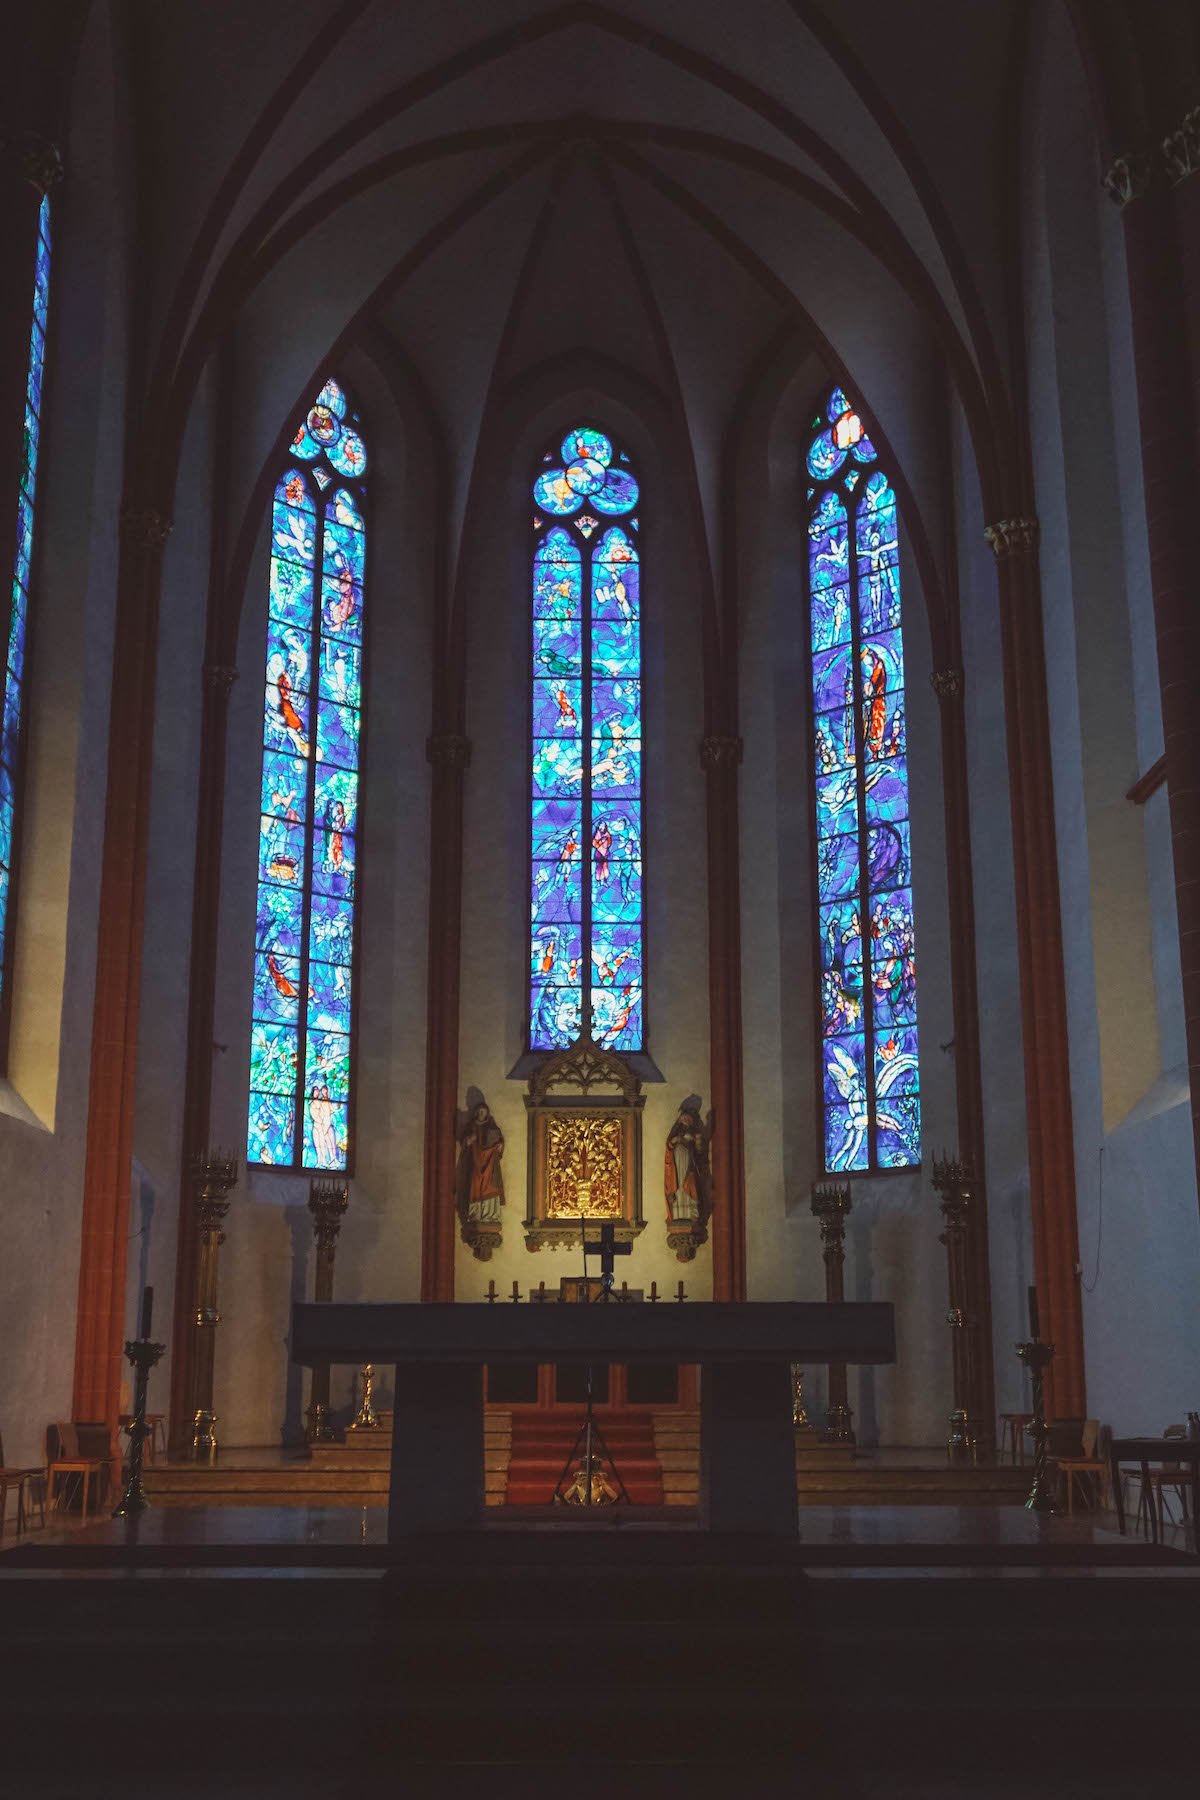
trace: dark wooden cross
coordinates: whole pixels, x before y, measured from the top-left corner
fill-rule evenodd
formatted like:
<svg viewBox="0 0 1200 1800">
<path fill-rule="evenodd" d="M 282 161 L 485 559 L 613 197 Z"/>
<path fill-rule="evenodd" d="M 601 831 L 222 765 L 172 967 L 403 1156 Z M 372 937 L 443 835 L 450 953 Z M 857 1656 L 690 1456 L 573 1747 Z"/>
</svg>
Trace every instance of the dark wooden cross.
<svg viewBox="0 0 1200 1800">
<path fill-rule="evenodd" d="M 588 1229 L 595 1222 L 584 1220 L 582 1224 L 581 1239 L 586 1274 L 586 1260 L 589 1248 L 599 1251 L 601 1262 L 601 1280 L 604 1293 L 610 1292 L 613 1286 L 615 1257 L 631 1255 L 632 1250 L 631 1242 L 617 1243 L 615 1237 L 615 1224 L 611 1221 L 599 1221 L 599 1241 L 593 1238 L 589 1246 Z"/>
</svg>

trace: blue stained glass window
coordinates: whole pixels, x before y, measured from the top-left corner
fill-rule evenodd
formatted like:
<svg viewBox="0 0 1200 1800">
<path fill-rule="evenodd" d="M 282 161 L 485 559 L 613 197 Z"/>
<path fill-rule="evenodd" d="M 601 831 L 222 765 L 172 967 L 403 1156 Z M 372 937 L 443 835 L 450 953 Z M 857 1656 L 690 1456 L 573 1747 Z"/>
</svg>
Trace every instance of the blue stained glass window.
<svg viewBox="0 0 1200 1800">
<path fill-rule="evenodd" d="M 919 1073 L 897 513 L 894 491 L 852 402 L 835 388 L 812 425 L 807 453 L 808 581 L 814 745 L 818 937 L 820 946 L 822 1103 L 825 1167 L 830 1172 L 913 1166 L 921 1161 Z"/>
<path fill-rule="evenodd" d="M 642 746 L 639 552 L 636 541 L 639 488 L 625 455 L 602 432 L 581 425 L 545 457 L 534 485 L 531 849 L 530 1043 L 535 1051 L 564 1048 L 586 1033 L 606 1047 L 625 1052 L 643 1049 Z"/>
<path fill-rule="evenodd" d="M 296 432 L 274 494 L 264 697 L 260 843 L 251 1043 L 248 1161 L 284 1168 L 345 1170 L 349 1159 L 356 926 L 365 544 L 364 494 L 367 454 L 359 420 L 343 388 L 329 380 Z"/>
<path fill-rule="evenodd" d="M 11 977 L 10 909 L 21 749 L 35 518 L 36 485 L 41 429 L 51 251 L 50 198 L 43 196 L 39 210 L 35 254 L 33 304 L 24 411 L 23 444 L 17 502 L 16 539 L 0 740 L 0 996 L 6 1003 Z"/>
</svg>

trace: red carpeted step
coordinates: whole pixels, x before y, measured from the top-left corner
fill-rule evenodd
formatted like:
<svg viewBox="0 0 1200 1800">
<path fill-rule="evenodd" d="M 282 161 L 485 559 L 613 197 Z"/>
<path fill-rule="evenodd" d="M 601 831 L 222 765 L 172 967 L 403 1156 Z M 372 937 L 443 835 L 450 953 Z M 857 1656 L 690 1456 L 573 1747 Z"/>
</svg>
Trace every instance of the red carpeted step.
<svg viewBox="0 0 1200 1800">
<path fill-rule="evenodd" d="M 549 1504 L 582 1420 L 582 1413 L 514 1415 L 506 1500 L 511 1505 Z M 618 1469 L 631 1501 L 637 1505 L 663 1505 L 661 1472 L 655 1450 L 652 1421 L 649 1416 L 633 1414 L 597 1415 L 597 1422 L 609 1452 Z"/>
</svg>

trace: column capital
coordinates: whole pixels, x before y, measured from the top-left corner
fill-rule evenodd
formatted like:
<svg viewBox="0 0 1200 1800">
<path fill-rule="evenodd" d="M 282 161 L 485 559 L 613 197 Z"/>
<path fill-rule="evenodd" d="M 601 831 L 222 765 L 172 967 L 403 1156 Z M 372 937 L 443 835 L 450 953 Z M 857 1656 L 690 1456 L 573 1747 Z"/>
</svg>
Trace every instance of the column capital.
<svg viewBox="0 0 1200 1800">
<path fill-rule="evenodd" d="M 349 1191 L 347 1182 L 313 1180 L 310 1184 L 308 1207 L 314 1217 L 313 1229 L 314 1240 L 319 1250 L 327 1252 L 332 1251 L 337 1239 L 343 1217 L 348 1209 Z"/>
<path fill-rule="evenodd" d="M 700 759 L 702 767 L 706 770 L 740 766 L 743 755 L 743 741 L 740 736 L 709 735 L 702 739 L 700 745 Z"/>
<path fill-rule="evenodd" d="M 461 735 L 448 733 L 431 735 L 427 740 L 426 751 L 428 761 L 437 769 L 464 769 L 470 764 L 472 747 L 468 737 Z"/>
<path fill-rule="evenodd" d="M 228 700 L 233 686 L 240 674 L 236 666 L 207 662 L 203 665 L 202 678 L 205 691 L 214 695 L 223 700 Z"/>
<path fill-rule="evenodd" d="M 138 548 L 149 549 L 162 548 L 173 528 L 173 522 L 166 516 L 152 507 L 130 502 L 122 506 L 120 514 L 121 536 L 126 543 Z"/>
<path fill-rule="evenodd" d="M 852 1208 L 852 1191 L 849 1183 L 824 1185 L 814 1184 L 811 1195 L 811 1212 L 819 1222 L 822 1241 L 826 1246 L 839 1246 L 844 1238 L 845 1220 Z"/>
<path fill-rule="evenodd" d="M 1014 517 L 1000 520 L 985 527 L 984 535 L 998 561 L 1012 556 L 1030 554 L 1036 550 L 1039 536 L 1039 525 L 1037 519 Z"/>
<path fill-rule="evenodd" d="M 43 196 L 62 180 L 63 164 L 59 149 L 53 141 L 32 131 L 13 134 L 0 134 L 0 147 L 8 154 L 21 176 Z"/>
<path fill-rule="evenodd" d="M 961 697 L 964 687 L 964 671 L 953 666 L 931 671 L 930 684 L 939 699 L 944 701 Z"/>
</svg>

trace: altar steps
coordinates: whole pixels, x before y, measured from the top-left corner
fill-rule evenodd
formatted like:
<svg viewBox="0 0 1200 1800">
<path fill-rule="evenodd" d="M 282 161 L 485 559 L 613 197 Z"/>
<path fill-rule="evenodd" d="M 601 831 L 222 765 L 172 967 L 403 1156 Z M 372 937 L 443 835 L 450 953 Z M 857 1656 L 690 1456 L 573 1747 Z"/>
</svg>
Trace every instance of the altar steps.
<svg viewBox="0 0 1200 1800">
<path fill-rule="evenodd" d="M 514 1415 L 506 1497 L 507 1505 L 533 1505 L 550 1502 L 584 1416 L 555 1413 Z M 664 1504 L 664 1484 L 656 1450 L 653 1420 L 643 1413 L 597 1414 L 597 1421 L 611 1460 L 615 1463 L 632 1503 L 637 1506 L 660 1506 Z M 611 1483 L 610 1464 L 605 1466 Z"/>
<path fill-rule="evenodd" d="M 376 1432 L 347 1434 L 346 1443 L 315 1447 L 312 1453 L 276 1448 L 224 1450 L 213 1466 L 161 1462 L 146 1469 L 145 1485 L 154 1506 L 384 1506 L 389 1492 L 391 1449 L 390 1418 L 383 1414 Z M 1006 1464 L 950 1465 L 939 1449 L 860 1452 L 813 1442 L 811 1437 L 798 1433 L 797 1495 L 800 1505 L 1021 1505 L 1028 1494 L 1032 1470 Z M 660 1497 L 649 1504 L 695 1508 L 699 1494 L 700 1424 L 698 1412 L 673 1411 L 649 1416 Z M 485 1489 L 489 1507 L 514 1503 L 508 1490 L 514 1417 L 523 1416 L 489 1408 L 485 1414 Z M 531 1503 L 545 1502 L 552 1492 L 578 1420 L 573 1421 L 541 1457 Z M 635 1466 L 646 1458 L 644 1441 L 627 1447 Z M 613 1439 L 613 1447 L 628 1486 L 630 1476 Z"/>
</svg>

